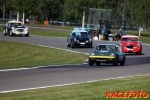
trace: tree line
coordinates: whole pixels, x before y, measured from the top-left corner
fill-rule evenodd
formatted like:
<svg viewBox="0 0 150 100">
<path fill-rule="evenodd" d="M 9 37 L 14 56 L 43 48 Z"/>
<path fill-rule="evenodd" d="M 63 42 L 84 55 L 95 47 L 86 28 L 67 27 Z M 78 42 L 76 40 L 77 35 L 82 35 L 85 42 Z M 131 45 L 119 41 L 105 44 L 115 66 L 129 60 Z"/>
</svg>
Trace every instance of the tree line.
<svg viewBox="0 0 150 100">
<path fill-rule="evenodd" d="M 46 19 L 50 21 L 54 21 L 73 22 L 80 23 L 82 22 L 83 10 L 85 11 L 85 17 L 86 23 L 88 19 L 89 9 L 90 8 L 112 9 L 112 18 L 122 19 L 123 20 L 127 21 L 128 25 L 133 26 L 137 26 L 146 27 L 150 25 L 150 16 L 149 18 L 150 13 L 150 9 L 149 4 L 150 6 L 150 1 L 148 0 L 0 0 L 0 18 L 9 18 L 10 11 L 16 11 L 20 13 L 21 16 L 23 12 L 25 13 L 25 17 L 28 18 L 30 17 L 35 19 L 39 21 L 42 21 Z"/>
</svg>

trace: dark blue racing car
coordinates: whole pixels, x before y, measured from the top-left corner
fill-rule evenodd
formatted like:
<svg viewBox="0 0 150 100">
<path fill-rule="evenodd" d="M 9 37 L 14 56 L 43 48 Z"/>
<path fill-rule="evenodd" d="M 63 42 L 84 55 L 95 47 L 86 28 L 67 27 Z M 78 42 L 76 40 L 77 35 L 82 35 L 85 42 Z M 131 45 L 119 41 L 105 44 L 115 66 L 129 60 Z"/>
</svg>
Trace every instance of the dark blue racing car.
<svg viewBox="0 0 150 100">
<path fill-rule="evenodd" d="M 88 31 L 84 30 L 73 30 L 70 34 L 67 39 L 67 47 L 72 47 L 70 48 L 79 47 L 92 47 L 92 39 L 90 35 L 89 36 Z"/>
</svg>

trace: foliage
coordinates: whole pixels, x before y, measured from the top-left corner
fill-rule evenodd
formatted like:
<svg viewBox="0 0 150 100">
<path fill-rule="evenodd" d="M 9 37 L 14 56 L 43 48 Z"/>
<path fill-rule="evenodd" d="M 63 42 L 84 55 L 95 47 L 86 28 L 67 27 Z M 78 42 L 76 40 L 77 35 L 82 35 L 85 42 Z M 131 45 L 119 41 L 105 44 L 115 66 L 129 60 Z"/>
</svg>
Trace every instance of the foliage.
<svg viewBox="0 0 150 100">
<path fill-rule="evenodd" d="M 85 15 L 86 15 L 85 19 L 87 22 L 88 16 L 89 8 L 97 8 L 108 9 L 112 9 L 112 17 L 122 19 L 128 21 L 127 24 L 131 25 L 132 26 L 140 26 L 145 28 L 148 26 L 150 26 L 150 16 L 149 18 L 150 11 L 149 4 L 150 6 L 150 1 L 148 0 L 76 0 L 78 1 L 70 0 L 8 0 L 4 2 L 4 0 L 0 0 L 0 5 L 2 9 L 3 7 L 1 6 L 6 5 L 6 14 L 8 18 L 9 16 L 9 11 L 19 11 L 20 13 L 25 12 L 26 16 L 27 17 L 32 16 L 37 19 L 40 20 L 44 20 L 46 19 L 54 21 L 58 21 L 73 22 L 77 22 L 81 23 L 82 22 L 83 10 L 85 10 Z M 0 14 L 1 18 L 3 14 L 2 11 L 3 10 L 0 10 Z"/>
</svg>

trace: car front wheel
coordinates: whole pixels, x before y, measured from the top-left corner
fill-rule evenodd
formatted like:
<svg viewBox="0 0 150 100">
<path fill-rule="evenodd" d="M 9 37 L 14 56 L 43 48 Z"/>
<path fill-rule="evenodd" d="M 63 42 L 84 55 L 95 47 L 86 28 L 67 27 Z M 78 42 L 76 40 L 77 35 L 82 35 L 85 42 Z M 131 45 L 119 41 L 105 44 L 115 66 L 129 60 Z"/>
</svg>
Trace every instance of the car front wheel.
<svg viewBox="0 0 150 100">
<path fill-rule="evenodd" d="M 10 29 L 10 36 L 13 36 L 13 33 Z"/>
<path fill-rule="evenodd" d="M 94 62 L 89 59 L 89 63 L 88 61 L 89 65 L 89 66 L 93 66 Z"/>
<path fill-rule="evenodd" d="M 29 36 L 29 31 L 27 34 L 24 35 L 27 37 Z"/>
<path fill-rule="evenodd" d="M 71 48 L 74 48 L 74 43 L 75 42 L 71 41 Z"/>
<path fill-rule="evenodd" d="M 67 41 L 67 47 L 70 47 L 68 40 Z"/>
<path fill-rule="evenodd" d="M 6 32 L 4 28 L 3 33 L 3 35 L 6 36 Z"/>
</svg>

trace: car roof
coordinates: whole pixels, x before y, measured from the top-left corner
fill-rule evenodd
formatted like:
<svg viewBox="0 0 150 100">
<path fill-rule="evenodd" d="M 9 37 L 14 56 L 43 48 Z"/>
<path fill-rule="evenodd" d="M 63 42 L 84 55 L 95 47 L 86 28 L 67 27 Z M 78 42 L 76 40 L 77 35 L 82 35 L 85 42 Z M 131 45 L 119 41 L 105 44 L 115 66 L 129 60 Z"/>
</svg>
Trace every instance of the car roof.
<svg viewBox="0 0 150 100">
<path fill-rule="evenodd" d="M 120 38 L 138 38 L 139 40 L 139 37 L 134 35 L 125 35 Z"/>
<path fill-rule="evenodd" d="M 82 30 L 73 30 L 72 33 L 79 32 L 86 32 L 88 31 Z"/>
<path fill-rule="evenodd" d="M 11 23 L 23 23 L 21 21 L 17 21 L 14 20 L 10 21 L 7 22 Z"/>
<path fill-rule="evenodd" d="M 114 45 L 118 46 L 118 44 L 114 44 L 110 43 L 112 44 L 99 44 L 96 46 L 103 45 Z"/>
</svg>

